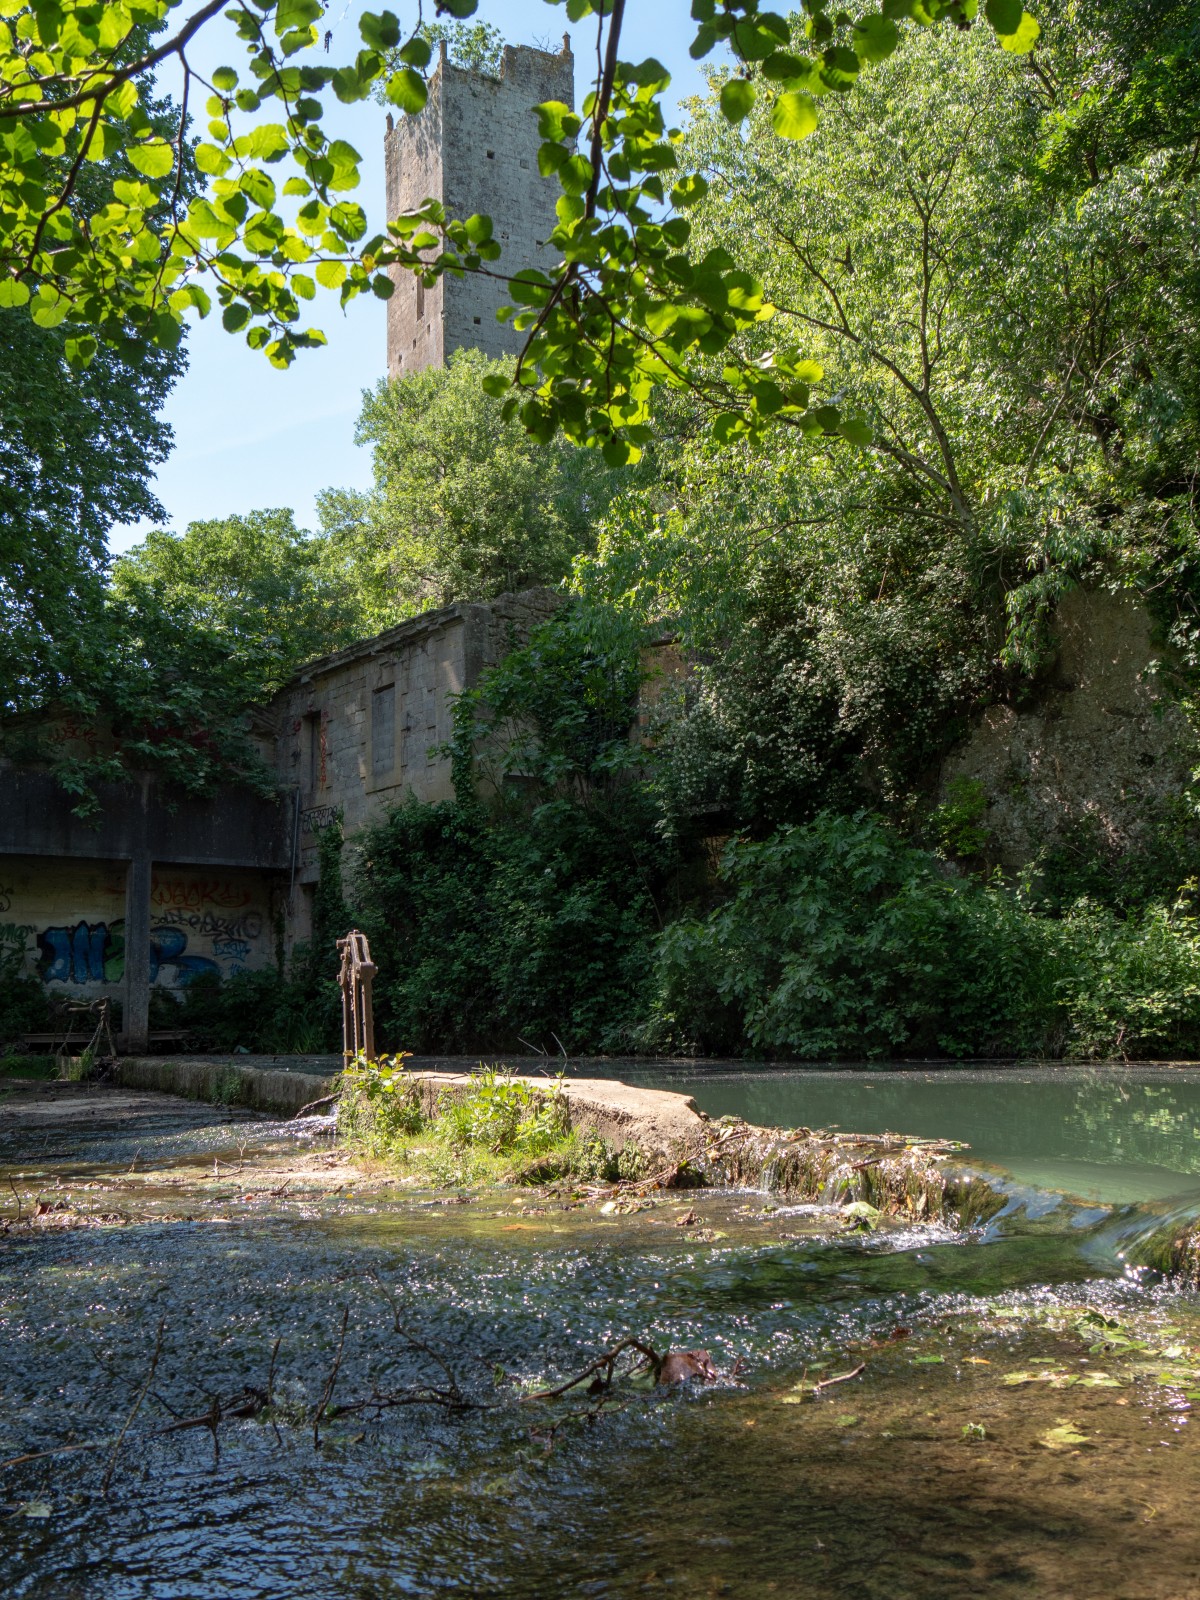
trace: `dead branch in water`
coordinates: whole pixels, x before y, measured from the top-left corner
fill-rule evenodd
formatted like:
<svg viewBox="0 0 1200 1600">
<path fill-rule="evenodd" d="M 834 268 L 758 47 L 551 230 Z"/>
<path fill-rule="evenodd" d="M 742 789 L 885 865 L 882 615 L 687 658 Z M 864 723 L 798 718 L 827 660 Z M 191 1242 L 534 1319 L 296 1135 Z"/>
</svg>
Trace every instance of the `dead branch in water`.
<svg viewBox="0 0 1200 1600">
<path fill-rule="evenodd" d="M 449 1385 L 449 1391 L 441 1391 L 430 1388 L 429 1392 L 437 1394 L 446 1393 L 449 1398 L 444 1403 L 462 1404 L 464 1408 L 475 1403 L 465 1401 L 461 1387 L 456 1374 L 439 1352 L 423 1340 L 414 1335 L 401 1321 L 401 1309 L 398 1305 L 395 1294 L 376 1269 L 371 1267 L 368 1274 L 382 1294 L 392 1314 L 394 1328 L 397 1335 L 405 1339 L 411 1348 L 424 1354 L 438 1366 L 445 1375 Z"/>
<path fill-rule="evenodd" d="M 141 1406 L 153 1380 L 160 1356 L 166 1320 L 164 1316 L 159 1322 L 155 1345 L 148 1373 L 114 1445 L 102 1483 L 102 1494 L 107 1495 L 120 1447 L 130 1427 L 140 1411 Z"/>
<path fill-rule="evenodd" d="M 321 1107 L 331 1105 L 339 1099 L 340 1091 L 327 1096 L 319 1098 L 301 1107 L 294 1115 L 293 1120 L 297 1120 Z"/>
<path fill-rule="evenodd" d="M 560 1386 L 540 1391 L 520 1397 L 522 1402 L 551 1399 L 559 1397 L 605 1368 L 607 1374 L 601 1381 L 605 1387 L 611 1385 L 616 1358 L 627 1349 L 635 1350 L 647 1359 L 653 1367 L 656 1381 L 664 1360 L 651 1347 L 631 1337 L 623 1340 L 594 1360 L 578 1374 Z"/>
<path fill-rule="evenodd" d="M 867 1363 L 863 1362 L 847 1373 L 837 1375 L 811 1384 L 814 1395 L 818 1393 L 825 1388 L 848 1381 L 860 1375 L 865 1369 Z"/>
<path fill-rule="evenodd" d="M 336 1356 L 313 1421 L 313 1439 L 314 1449 L 320 1449 L 319 1427 L 331 1399 L 342 1359 L 349 1315 L 349 1306 L 344 1309 Z"/>
</svg>

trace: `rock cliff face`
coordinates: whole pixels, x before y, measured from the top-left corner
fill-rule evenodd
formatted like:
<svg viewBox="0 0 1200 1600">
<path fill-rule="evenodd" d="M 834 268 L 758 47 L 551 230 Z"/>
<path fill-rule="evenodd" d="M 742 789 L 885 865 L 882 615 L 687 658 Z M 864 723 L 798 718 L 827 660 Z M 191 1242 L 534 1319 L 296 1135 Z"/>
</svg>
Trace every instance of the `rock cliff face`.
<svg viewBox="0 0 1200 1600">
<path fill-rule="evenodd" d="M 980 821 L 992 836 L 988 854 L 1007 869 L 1021 868 L 1072 824 L 1087 821 L 1109 848 L 1119 851 L 1131 845 L 1166 801 L 1180 793 L 1196 763 L 1189 726 L 1160 675 L 1165 653 L 1155 645 L 1151 619 L 1145 607 L 1132 598 L 1101 591 L 1076 590 L 1061 602 L 1056 620 L 1057 659 L 1043 696 L 1029 710 L 998 706 L 988 710 L 968 739 L 943 762 L 940 785 L 943 797 L 952 796 L 965 778 L 981 784 L 988 806 Z"/>
</svg>

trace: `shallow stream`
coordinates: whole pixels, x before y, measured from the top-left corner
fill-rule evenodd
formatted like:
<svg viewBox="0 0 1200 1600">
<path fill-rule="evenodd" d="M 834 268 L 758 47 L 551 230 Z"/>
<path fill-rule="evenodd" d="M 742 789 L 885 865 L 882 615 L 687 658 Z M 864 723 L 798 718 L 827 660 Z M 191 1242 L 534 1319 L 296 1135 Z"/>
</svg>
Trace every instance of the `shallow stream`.
<svg viewBox="0 0 1200 1600">
<path fill-rule="evenodd" d="M 5 1595 L 88 1600 L 213 1597 L 600 1596 L 968 1597 L 983 1594 L 1171 1600 L 1200 1595 L 1200 1545 L 1193 1524 L 1200 1469 L 1192 1407 L 1200 1403 L 1200 1301 L 1130 1264 L 1140 1235 L 1167 1215 L 1200 1212 L 1200 1071 L 679 1072 L 622 1064 L 620 1076 L 692 1092 L 703 1109 L 761 1121 L 965 1139 L 970 1163 L 1009 1194 L 1004 1214 L 979 1231 L 859 1225 L 834 1208 L 780 1206 L 763 1194 L 666 1193 L 628 1215 L 507 1191 L 448 1198 L 360 1175 L 335 1152 L 322 1119 L 287 1125 L 149 1095 L 39 1087 L 0 1102 L 0 1189 L 9 1223 L 41 1202 L 43 1217 L 0 1236 L 0 1462 L 0 1559 Z M 619 1378 L 609 1393 L 536 1400 L 625 1336 L 664 1350 L 708 1349 L 721 1381 L 666 1390 Z M 269 1421 L 206 1416 L 250 1388 L 272 1391 Z M 444 1403 L 369 1405 L 369 1400 L 438 1390 Z"/>
</svg>

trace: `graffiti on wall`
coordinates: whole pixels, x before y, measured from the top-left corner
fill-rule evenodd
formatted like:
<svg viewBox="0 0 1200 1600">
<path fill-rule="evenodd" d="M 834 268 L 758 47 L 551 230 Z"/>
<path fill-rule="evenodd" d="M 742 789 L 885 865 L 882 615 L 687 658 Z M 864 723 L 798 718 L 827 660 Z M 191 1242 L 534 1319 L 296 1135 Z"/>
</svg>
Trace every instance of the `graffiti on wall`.
<svg viewBox="0 0 1200 1600">
<path fill-rule="evenodd" d="M 253 898 L 249 887 L 221 878 L 178 877 L 161 877 L 156 873 L 153 878 L 151 900 L 153 906 L 174 908 L 195 911 L 210 907 L 226 910 L 239 910 L 251 905 Z"/>
<path fill-rule="evenodd" d="M 37 934 L 39 973 L 45 983 L 61 982 L 76 985 L 119 983 L 124 977 L 125 963 L 124 923 L 122 919 L 111 924 L 79 922 L 72 927 L 54 925 Z M 242 970 L 252 950 L 249 941 L 213 941 L 214 958 L 188 952 L 189 934 L 179 927 L 155 925 L 151 928 L 150 953 L 150 981 L 172 988 L 184 987 L 199 974 L 230 975 Z"/>
</svg>

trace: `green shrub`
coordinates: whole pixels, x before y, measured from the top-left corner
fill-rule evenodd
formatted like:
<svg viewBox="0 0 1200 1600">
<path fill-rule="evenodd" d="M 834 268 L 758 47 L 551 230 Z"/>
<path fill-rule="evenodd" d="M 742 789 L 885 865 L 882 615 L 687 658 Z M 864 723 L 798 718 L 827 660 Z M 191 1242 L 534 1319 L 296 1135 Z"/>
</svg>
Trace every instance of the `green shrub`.
<svg viewBox="0 0 1200 1600">
<path fill-rule="evenodd" d="M 719 1052 L 775 1053 L 805 1059 L 936 1052 L 957 1056 L 1031 1054 L 1120 1055 L 1194 1052 L 1200 1045 L 1200 939 L 1181 909 L 1154 908 L 1129 919 L 1084 901 L 1059 918 L 1040 915 L 1001 881 L 951 876 L 940 858 L 910 846 L 878 819 L 861 813 L 851 817 L 822 815 L 809 825 L 784 830 L 761 842 L 737 841 L 727 849 L 722 870 L 731 897 L 703 920 L 682 920 L 667 930 L 659 944 L 657 1007 L 645 1034 L 649 1043 Z"/>
<path fill-rule="evenodd" d="M 375 1062 L 360 1061 L 343 1073 L 337 1115 L 339 1133 L 371 1156 L 385 1156 L 403 1141 L 422 1132 L 427 1124 L 419 1084 L 404 1073 L 403 1058 L 382 1058 Z"/>
<path fill-rule="evenodd" d="M 46 1031 L 50 1026 L 50 1013 L 46 992 L 39 980 L 26 972 L 25 930 L 0 926 L 0 1044 L 15 1042 L 25 1033 Z"/>
<path fill-rule="evenodd" d="M 590 1173 L 599 1159 L 593 1140 L 585 1146 L 572 1131 L 566 1104 L 557 1082 L 543 1090 L 494 1069 L 482 1070 L 464 1089 L 447 1089 L 429 1107 L 421 1081 L 404 1072 L 402 1056 L 358 1063 L 344 1074 L 338 1106 L 338 1129 L 343 1138 L 366 1154 L 420 1171 L 435 1182 L 542 1181 L 574 1171 L 579 1159 Z"/>
<path fill-rule="evenodd" d="M 1065 950 L 1060 988 L 1068 1019 L 1068 1041 L 1072 1055 L 1134 1058 L 1172 1055 L 1191 1058 L 1200 1055 L 1200 932 L 1184 901 L 1170 907 L 1150 906 L 1122 921 L 1105 908 L 1081 901 L 1063 922 Z"/>
<path fill-rule="evenodd" d="M 519 1154 L 532 1157 L 544 1154 L 569 1133 L 571 1124 L 559 1089 L 547 1095 L 525 1083 L 489 1068 L 478 1075 L 465 1095 L 446 1090 L 440 1098 L 437 1116 L 443 1136 L 456 1151 L 479 1145 L 493 1155 Z"/>
<path fill-rule="evenodd" d="M 642 675 L 638 633 L 612 614 L 572 604 L 535 629 L 526 647 L 512 652 L 457 704 L 454 761 L 457 802 L 429 807 L 411 800 L 359 836 L 360 858 L 353 894 L 381 974 L 375 989 L 379 1036 L 421 1050 L 528 1049 L 530 1043 L 552 1053 L 626 1047 L 647 1006 L 653 944 L 669 894 L 675 858 L 654 829 L 658 814 L 645 775 L 647 752 L 629 737 Z M 481 776 L 494 793 L 486 808 L 475 796 Z"/>
<path fill-rule="evenodd" d="M 212 974 L 199 974 L 187 985 L 177 1023 L 194 1035 L 205 1048 L 221 1051 L 245 1050 L 252 1053 L 277 1054 L 340 1051 L 340 995 L 336 981 L 336 950 L 330 951 L 323 982 L 314 980 L 303 950 L 287 974 L 272 968 L 242 972 L 223 980 Z"/>
</svg>

